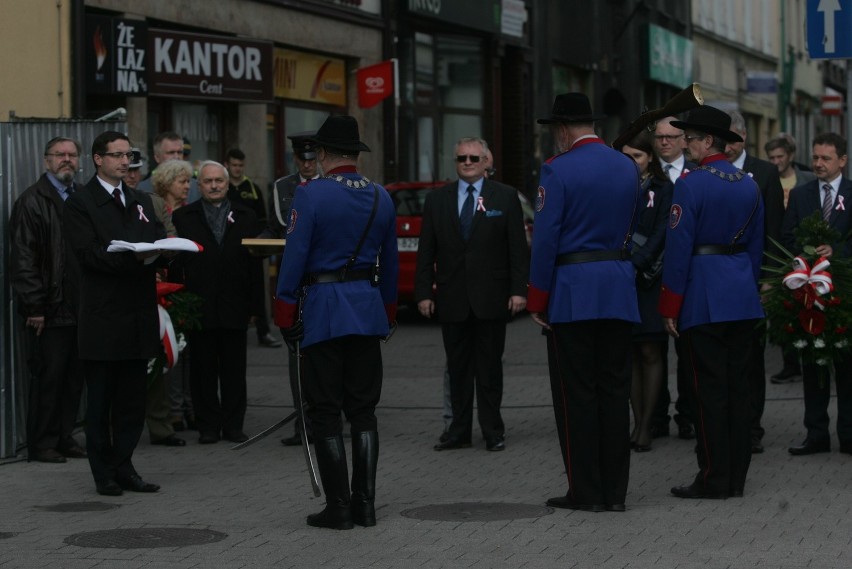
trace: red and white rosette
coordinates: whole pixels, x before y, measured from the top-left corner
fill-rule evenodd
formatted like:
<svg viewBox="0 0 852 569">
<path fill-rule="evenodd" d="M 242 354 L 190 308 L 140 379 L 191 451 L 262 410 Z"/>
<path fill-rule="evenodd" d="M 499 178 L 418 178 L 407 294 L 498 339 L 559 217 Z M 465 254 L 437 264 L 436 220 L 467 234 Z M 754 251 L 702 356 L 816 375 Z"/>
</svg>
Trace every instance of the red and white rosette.
<svg viewBox="0 0 852 569">
<path fill-rule="evenodd" d="M 802 301 L 807 309 L 815 306 L 821 310 L 825 310 L 825 304 L 818 298 L 831 292 L 834 288 L 831 274 L 827 270 L 830 265 L 829 261 L 824 257 L 820 257 L 812 268 L 802 256 L 796 256 L 793 261 L 793 271 L 784 276 L 782 283 L 790 289 L 796 291 L 796 298 Z"/>
</svg>

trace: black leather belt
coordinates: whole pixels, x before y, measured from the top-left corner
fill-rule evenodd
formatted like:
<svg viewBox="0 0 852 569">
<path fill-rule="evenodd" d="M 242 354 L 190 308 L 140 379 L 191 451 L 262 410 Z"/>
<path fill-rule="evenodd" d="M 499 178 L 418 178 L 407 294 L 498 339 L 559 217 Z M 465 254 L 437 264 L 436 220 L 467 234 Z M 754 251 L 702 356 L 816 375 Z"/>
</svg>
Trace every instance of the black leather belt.
<svg viewBox="0 0 852 569">
<path fill-rule="evenodd" d="M 304 286 L 327 283 L 337 283 L 364 280 L 372 281 L 374 274 L 372 270 L 354 270 L 350 271 L 341 271 L 321 273 L 315 273 L 309 274 L 303 278 L 301 285 Z"/>
<path fill-rule="evenodd" d="M 692 254 L 696 256 L 701 255 L 733 255 L 747 251 L 745 244 L 729 244 L 727 245 L 700 245 L 695 247 Z"/>
<path fill-rule="evenodd" d="M 609 250 L 586 251 L 571 253 L 561 254 L 556 257 L 556 266 L 571 264 L 584 263 L 601 261 L 622 260 L 628 260 L 630 256 L 629 252 L 625 249 Z"/>
</svg>

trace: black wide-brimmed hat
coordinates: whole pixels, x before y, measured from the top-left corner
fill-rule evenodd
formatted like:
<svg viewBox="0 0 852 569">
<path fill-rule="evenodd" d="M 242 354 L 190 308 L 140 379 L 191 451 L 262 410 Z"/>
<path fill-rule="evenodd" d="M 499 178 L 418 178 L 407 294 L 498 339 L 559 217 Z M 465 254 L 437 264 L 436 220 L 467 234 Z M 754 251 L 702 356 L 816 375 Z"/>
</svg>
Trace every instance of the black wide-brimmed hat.
<svg viewBox="0 0 852 569">
<path fill-rule="evenodd" d="M 302 160 L 314 160 L 316 157 L 316 144 L 311 140 L 316 134 L 316 132 L 308 131 L 288 135 L 287 138 L 291 140 L 294 154 Z"/>
<path fill-rule="evenodd" d="M 736 133 L 730 130 L 731 118 L 726 112 L 711 106 L 703 105 L 690 111 L 685 121 L 671 121 L 671 125 L 676 128 L 683 130 L 690 129 L 716 136 L 728 142 L 743 142 L 742 137 Z"/>
<path fill-rule="evenodd" d="M 369 147 L 360 141 L 358 123 L 354 117 L 347 115 L 340 115 L 336 116 L 329 116 L 315 135 L 307 139 L 319 146 L 335 150 L 347 152 L 353 152 L 370 151 Z"/>
<path fill-rule="evenodd" d="M 538 119 L 537 124 L 572 123 L 578 122 L 581 123 L 593 122 L 605 118 L 605 115 L 599 115 L 593 114 L 590 102 L 588 98 L 585 94 L 577 92 L 573 92 L 557 95 L 554 101 L 550 117 Z"/>
</svg>

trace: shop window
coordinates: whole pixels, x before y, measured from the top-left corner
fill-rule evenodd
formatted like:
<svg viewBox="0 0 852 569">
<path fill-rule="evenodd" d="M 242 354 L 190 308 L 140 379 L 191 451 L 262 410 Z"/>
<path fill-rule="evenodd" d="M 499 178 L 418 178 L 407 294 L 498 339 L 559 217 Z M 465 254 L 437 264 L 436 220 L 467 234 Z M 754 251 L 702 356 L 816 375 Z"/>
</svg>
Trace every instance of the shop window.
<svg viewBox="0 0 852 569">
<path fill-rule="evenodd" d="M 400 138 L 400 179 L 406 181 L 430 181 L 456 178 L 453 154 L 456 141 L 461 137 L 482 136 L 484 96 L 487 87 L 484 83 L 484 60 L 482 43 L 478 38 L 438 35 L 417 32 L 402 41 L 400 47 L 403 102 L 399 120 Z"/>
<path fill-rule="evenodd" d="M 440 96 L 439 105 L 446 107 L 478 110 L 482 108 L 483 95 L 482 86 L 482 58 L 478 43 L 465 38 L 438 37 L 436 41 L 437 63 L 437 81 Z"/>
<path fill-rule="evenodd" d="M 219 115 L 205 104 L 200 104 L 173 102 L 171 106 L 173 130 L 189 140 L 192 146 L 191 160 L 195 161 L 202 160 L 219 160 L 219 145 L 221 130 Z"/>
</svg>

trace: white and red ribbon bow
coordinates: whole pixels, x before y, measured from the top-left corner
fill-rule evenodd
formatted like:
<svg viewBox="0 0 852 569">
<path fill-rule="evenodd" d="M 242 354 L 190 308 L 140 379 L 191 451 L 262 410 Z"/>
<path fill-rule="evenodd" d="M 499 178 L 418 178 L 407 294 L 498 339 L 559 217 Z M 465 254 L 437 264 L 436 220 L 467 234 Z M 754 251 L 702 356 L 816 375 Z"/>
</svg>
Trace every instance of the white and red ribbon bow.
<svg viewBox="0 0 852 569">
<path fill-rule="evenodd" d="M 793 259 L 793 271 L 784 276 L 782 283 L 792 290 L 797 291 L 796 298 L 801 300 L 809 310 L 813 305 L 822 310 L 826 309 L 825 304 L 818 298 L 833 291 L 833 282 L 831 274 L 826 269 L 831 265 L 825 257 L 820 257 L 812 269 L 804 258 L 798 256 Z"/>
<path fill-rule="evenodd" d="M 166 359 L 163 372 L 165 372 L 173 368 L 179 358 L 179 351 L 175 331 L 169 313 L 163 306 L 158 304 L 159 322 L 159 331 Z"/>
<path fill-rule="evenodd" d="M 484 197 L 480 196 L 477 199 L 477 204 L 476 211 L 486 211 L 484 204 L 483 198 Z"/>
<path fill-rule="evenodd" d="M 836 211 L 845 211 L 844 198 L 841 194 L 837 196 L 837 201 L 838 201 L 837 205 L 835 208 Z"/>
<path fill-rule="evenodd" d="M 648 199 L 649 197 L 648 203 L 646 207 L 650 208 L 654 207 L 654 199 L 655 193 L 653 190 L 649 190 L 648 193 Z"/>
<path fill-rule="evenodd" d="M 144 209 L 142 205 L 137 205 L 137 207 L 139 214 L 139 219 L 140 221 L 149 222 L 149 219 L 145 216 L 144 211 Z"/>
</svg>

